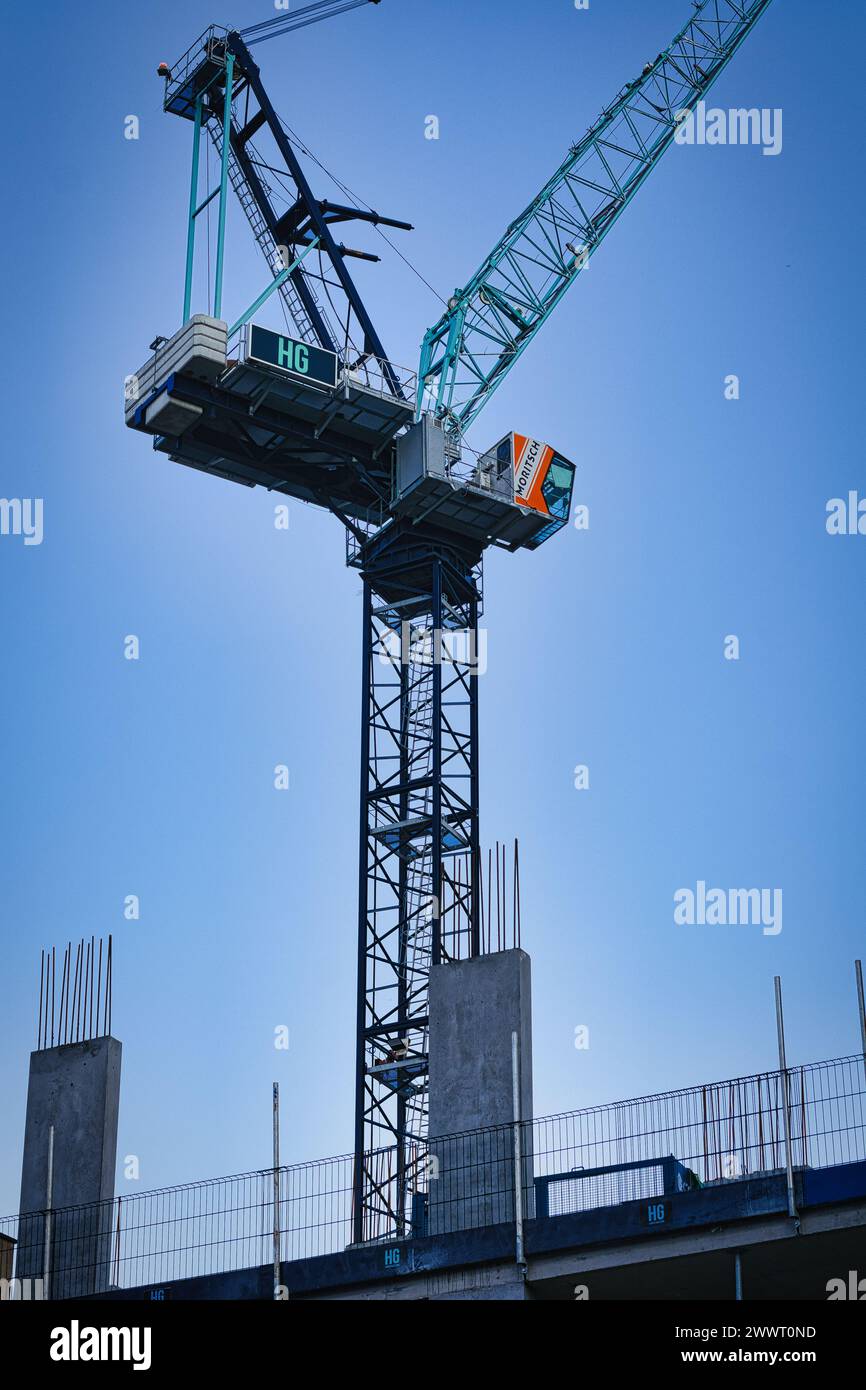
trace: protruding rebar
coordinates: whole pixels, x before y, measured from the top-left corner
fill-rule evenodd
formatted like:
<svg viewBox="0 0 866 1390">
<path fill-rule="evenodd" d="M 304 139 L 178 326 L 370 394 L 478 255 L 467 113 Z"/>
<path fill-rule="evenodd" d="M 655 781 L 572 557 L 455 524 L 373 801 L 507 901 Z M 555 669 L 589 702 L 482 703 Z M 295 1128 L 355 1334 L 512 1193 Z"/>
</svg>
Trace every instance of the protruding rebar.
<svg viewBox="0 0 866 1390">
<path fill-rule="evenodd" d="M 76 1042 L 80 1040 L 81 985 L 82 957 L 82 943 L 78 942 L 76 953 L 75 980 L 75 1036 Z"/>
<path fill-rule="evenodd" d="M 107 964 L 107 990 L 108 1012 L 108 1019 L 107 1034 L 111 1035 L 111 1019 L 112 997 L 113 982 L 112 977 L 112 937 L 109 933 L 108 943 Z"/>
<path fill-rule="evenodd" d="M 38 1023 L 37 1050 L 42 1050 L 43 1004 L 43 981 L 44 973 L 45 953 L 43 948 L 41 953 L 40 970 L 39 1016 Z"/>
<path fill-rule="evenodd" d="M 521 906 L 520 889 L 519 856 L 519 842 L 515 837 L 514 848 L 514 895 L 516 911 L 516 945 L 518 949 L 522 948 Z"/>
<path fill-rule="evenodd" d="M 90 1017 L 89 1024 L 91 1035 L 93 1035 L 93 1007 L 95 951 L 95 939 L 92 935 L 90 946 Z"/>
<path fill-rule="evenodd" d="M 96 1021 L 97 1035 L 99 1035 L 100 1017 L 100 1004 L 102 993 L 102 955 L 103 943 L 101 937 L 99 943 L 98 969 L 97 986 L 97 1014 Z"/>
<path fill-rule="evenodd" d="M 111 1026 L 112 960 L 112 938 L 109 933 L 107 951 L 103 939 L 92 936 L 89 942 L 83 939 L 76 944 L 73 958 L 73 943 L 69 941 L 62 952 L 60 992 L 58 997 L 56 975 L 56 948 L 41 949 L 37 1035 L 38 1050 L 85 1041 L 110 1033 Z"/>
<path fill-rule="evenodd" d="M 90 955 L 90 943 L 85 941 L 85 969 L 84 992 L 84 1028 L 85 1036 L 89 1033 L 88 1010 L 90 983 L 91 962 Z"/>
</svg>

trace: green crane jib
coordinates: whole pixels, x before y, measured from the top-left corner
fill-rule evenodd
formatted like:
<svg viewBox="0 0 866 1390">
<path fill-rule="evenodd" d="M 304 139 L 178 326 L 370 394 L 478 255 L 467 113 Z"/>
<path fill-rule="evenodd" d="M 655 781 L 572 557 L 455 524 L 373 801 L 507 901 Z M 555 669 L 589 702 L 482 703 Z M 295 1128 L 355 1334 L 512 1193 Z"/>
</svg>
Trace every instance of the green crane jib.
<svg viewBox="0 0 866 1390">
<path fill-rule="evenodd" d="M 523 212 L 513 222 L 464 288 L 456 291 L 442 317 L 426 334 L 422 348 L 417 401 L 418 417 L 431 397 L 435 414 L 448 433 L 459 436 L 468 428 L 539 330 L 674 139 L 679 124 L 704 97 L 769 5 L 771 0 L 703 0 L 668 49 L 647 65 L 639 79 L 626 85 Z"/>
</svg>

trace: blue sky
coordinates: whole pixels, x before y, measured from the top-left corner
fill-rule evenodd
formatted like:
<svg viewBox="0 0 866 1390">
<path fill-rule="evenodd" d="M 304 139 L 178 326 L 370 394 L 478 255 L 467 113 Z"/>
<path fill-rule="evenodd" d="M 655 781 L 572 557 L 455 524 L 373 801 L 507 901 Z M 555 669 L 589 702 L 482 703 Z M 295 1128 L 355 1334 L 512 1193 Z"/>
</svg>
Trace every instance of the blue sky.
<svg viewBox="0 0 866 1390">
<path fill-rule="evenodd" d="M 524 937 L 534 970 L 536 1112 L 541 1114 L 758 1070 L 774 1065 L 773 975 L 784 977 L 790 1058 L 803 1062 L 857 1050 L 853 958 L 863 954 L 863 607 L 866 537 L 828 537 L 826 501 L 866 487 L 861 440 L 862 184 L 852 177 L 865 18 L 845 0 L 774 4 L 711 95 L 713 105 L 782 108 L 785 146 L 777 159 L 745 146 L 672 149 L 472 432 L 479 448 L 513 428 L 550 440 L 578 465 L 575 500 L 590 507 L 590 531 L 567 530 L 536 554 L 493 555 L 486 568 L 489 668 L 481 686 L 483 841 L 520 836 Z M 171 464 L 122 425 L 122 384 L 157 332 L 172 334 L 180 320 L 190 131 L 161 114 L 157 61 L 175 59 L 211 20 L 249 25 L 272 12 L 264 0 L 235 0 L 231 13 L 162 0 L 133 7 L 91 2 L 73 20 L 20 6 L 12 19 L 11 108 L 28 112 L 14 139 L 15 190 L 2 221 L 7 312 L 2 496 L 44 498 L 43 545 L 0 536 L 5 747 L 0 832 L 4 1046 L 0 1060 L 0 1211 L 17 1207 L 28 1059 L 34 1041 L 40 948 L 92 933 L 116 937 L 114 1032 L 125 1044 L 119 1156 L 138 1155 L 142 1188 L 261 1166 L 270 1160 L 270 1082 L 281 1081 L 286 1162 L 348 1150 L 352 1131 L 360 602 L 337 522 L 296 503 L 288 533 L 273 529 L 273 499 Z M 397 241 L 440 294 L 460 285 L 609 99 L 664 46 L 689 13 L 687 0 L 595 0 L 581 13 L 567 0 L 386 1 L 257 50 L 273 102 L 321 159 L 376 208 L 417 226 Z M 357 277 L 393 360 L 412 366 L 439 301 L 386 247 L 383 262 Z M 783 889 L 784 928 L 675 926 L 672 895 L 695 883 Z M 229 218 L 226 313 L 243 309 L 265 283 L 246 225 Z M 51 102 L 35 106 L 28 83 L 35 66 L 52 73 Z M 274 764 L 290 766 L 291 791 L 273 790 Z M 123 660 L 123 638 L 140 637 L 141 661 Z M 126 895 L 141 898 L 141 920 L 124 921 Z M 741 660 L 724 660 L 725 635 L 740 637 Z M 577 763 L 590 766 L 590 791 L 572 786 Z M 724 378 L 740 376 L 741 400 L 725 401 Z M 290 1028 L 289 1052 L 274 1051 L 274 1027 Z M 123 138 L 127 115 L 140 117 L 140 140 Z M 576 1026 L 590 1027 L 589 1051 L 573 1048 Z M 439 116 L 440 140 L 424 140 L 427 115 Z"/>
</svg>

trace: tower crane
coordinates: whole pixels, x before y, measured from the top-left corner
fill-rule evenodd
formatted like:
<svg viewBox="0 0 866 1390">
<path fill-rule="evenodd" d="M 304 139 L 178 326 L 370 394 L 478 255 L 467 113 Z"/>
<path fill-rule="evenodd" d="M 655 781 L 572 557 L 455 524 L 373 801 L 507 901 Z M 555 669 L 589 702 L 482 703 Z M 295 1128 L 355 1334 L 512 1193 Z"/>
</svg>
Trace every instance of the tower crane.
<svg viewBox="0 0 866 1390">
<path fill-rule="evenodd" d="M 427 1121 L 428 973 L 443 961 L 481 953 L 477 632 L 482 603 L 482 558 L 488 547 L 534 550 L 567 524 L 576 468 L 565 456 L 541 440 L 513 431 L 480 456 L 466 446 L 465 433 L 582 270 L 767 8 L 771 0 L 692 0 L 692 15 L 670 44 L 617 94 L 424 335 L 418 372 L 399 367 L 387 355 L 346 263 L 379 258 L 336 238 L 349 223 L 411 231 L 409 222 L 381 215 L 346 192 L 346 203 L 316 198 L 305 170 L 312 156 L 271 104 L 252 51 L 260 43 L 378 0 L 317 0 L 242 30 L 211 26 L 173 66 L 161 62 L 165 111 L 191 123 L 193 142 L 182 322 L 172 338 L 156 337 L 146 363 L 126 380 L 125 420 L 170 459 L 249 487 L 258 485 L 329 510 L 346 527 L 347 561 L 363 579 L 362 746 L 359 810 L 357 1035 L 353 1233 L 356 1243 L 404 1235 L 426 1174 L 418 1156 Z M 271 273 L 263 292 L 233 323 L 222 314 L 228 190 L 235 193 Z M 198 219 L 213 203 L 217 209 L 216 255 L 206 312 L 192 312 Z M 206 134 L 215 149 L 219 176 L 214 188 L 201 191 L 201 144 Z M 259 320 L 276 305 L 285 322 L 275 330 Z"/>
</svg>

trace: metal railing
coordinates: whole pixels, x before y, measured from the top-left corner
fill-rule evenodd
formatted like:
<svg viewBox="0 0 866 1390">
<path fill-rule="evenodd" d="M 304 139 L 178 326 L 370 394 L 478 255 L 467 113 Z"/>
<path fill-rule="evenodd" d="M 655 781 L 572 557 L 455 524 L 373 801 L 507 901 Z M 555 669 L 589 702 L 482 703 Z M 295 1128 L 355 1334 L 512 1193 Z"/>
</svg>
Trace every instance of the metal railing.
<svg viewBox="0 0 866 1390">
<path fill-rule="evenodd" d="M 672 1154 L 695 1173 L 703 1185 L 781 1169 L 785 1166 L 782 1072 L 774 1071 L 536 1120 L 536 1158 L 543 1156 L 544 1172 L 639 1161 Z M 866 1094 L 863 1056 L 855 1056 L 788 1069 L 793 1166 L 817 1168 L 866 1159 Z"/>
<path fill-rule="evenodd" d="M 344 370 L 342 379 L 350 386 L 355 385 L 364 390 L 395 399 L 399 399 L 380 360 L 374 357 L 368 357 Z M 390 369 L 399 386 L 403 396 L 408 403 L 413 403 L 417 385 L 417 371 L 394 363 L 389 363 Z"/>
<path fill-rule="evenodd" d="M 166 85 L 163 104 L 165 111 L 181 108 L 191 116 L 196 91 L 201 90 L 202 82 L 195 82 L 195 75 L 203 65 L 210 63 L 220 68 L 225 68 L 226 56 L 225 42 L 230 31 L 222 26 L 210 25 L 171 67 L 171 76 Z"/>
<path fill-rule="evenodd" d="M 386 525 L 390 518 L 387 506 L 383 500 L 379 506 L 373 509 L 373 513 L 368 520 L 353 519 L 355 529 L 346 528 L 346 566 L 352 568 L 362 568 L 364 563 L 365 545 Z"/>
<path fill-rule="evenodd" d="M 536 1119 L 522 1125 L 524 1213 L 529 1220 L 616 1205 L 622 1202 L 785 1170 L 783 1073 L 776 1071 Z M 273 1262 L 273 1168 L 121 1197 L 113 1201 L 51 1212 L 47 1268 L 45 1212 L 0 1219 L 0 1247 L 4 1236 L 16 1240 L 16 1278 L 45 1279 L 48 1297 L 59 1298 L 268 1265 Z M 514 1221 L 513 1125 L 433 1139 L 417 1146 L 405 1187 L 405 1209 L 390 1227 L 365 1232 L 365 1241 L 378 1242 L 464 1230 Z M 866 1088 L 862 1055 L 788 1069 L 793 1168 L 822 1168 L 866 1159 Z M 352 1157 L 345 1155 L 279 1169 L 280 1259 L 289 1262 L 343 1251 L 352 1242 Z M 388 1181 L 391 1150 L 367 1155 L 370 1172 Z"/>
<path fill-rule="evenodd" d="M 577 1168 L 564 1173 L 536 1177 L 534 1181 L 535 1215 L 540 1218 L 573 1213 L 648 1198 L 689 1191 L 702 1186 L 696 1175 L 672 1156 L 595 1168 Z"/>
<path fill-rule="evenodd" d="M 350 367 L 338 362 L 338 381 L 334 392 L 340 392 L 346 387 L 353 387 L 392 399 L 399 399 L 381 361 L 374 357 L 367 357 Z M 248 359 L 249 323 L 239 325 L 230 336 L 228 346 L 228 359 L 230 368 Z M 407 402 L 413 402 L 417 381 L 417 371 L 389 362 L 389 367 Z M 274 266 L 281 266 L 280 251 L 274 247 L 272 258 Z M 279 380 L 281 370 L 273 369 L 274 380 Z M 268 365 L 256 361 L 255 365 L 268 369 Z M 276 333 L 282 331 L 291 337 L 287 330 L 275 329 Z"/>
</svg>

